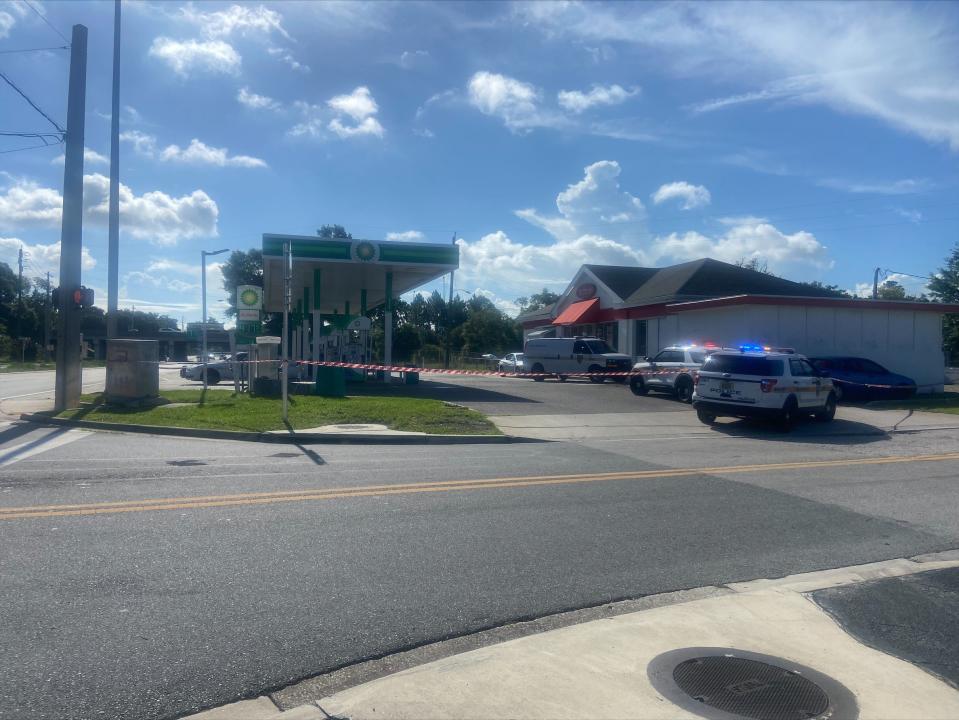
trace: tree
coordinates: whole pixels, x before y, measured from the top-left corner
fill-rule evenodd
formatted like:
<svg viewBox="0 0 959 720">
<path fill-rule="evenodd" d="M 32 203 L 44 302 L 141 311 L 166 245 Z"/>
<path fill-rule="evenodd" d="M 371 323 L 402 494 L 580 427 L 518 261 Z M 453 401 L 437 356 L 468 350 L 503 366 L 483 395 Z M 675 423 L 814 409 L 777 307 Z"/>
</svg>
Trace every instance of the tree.
<svg viewBox="0 0 959 720">
<path fill-rule="evenodd" d="M 799 281 L 799 285 L 804 285 L 815 289 L 824 291 L 834 297 L 852 298 L 853 296 L 847 291 L 842 288 L 838 285 L 832 284 L 827 285 L 818 280 L 816 281 Z"/>
<path fill-rule="evenodd" d="M 928 284 L 930 294 L 935 301 L 949 303 L 959 303 L 959 243 L 946 260 L 945 266 L 932 276 L 932 280 Z M 959 359 L 959 314 L 949 314 L 944 317 L 943 332 L 944 350 L 952 361 Z"/>
<path fill-rule="evenodd" d="M 877 295 L 878 299 L 887 300 L 899 300 L 906 299 L 906 290 L 901 284 L 894 280 L 887 280 L 879 286 Z"/>
<path fill-rule="evenodd" d="M 765 274 L 772 275 L 774 274 L 769 271 L 767 262 L 754 255 L 751 259 L 742 258 L 734 264 L 745 269 L 751 270 Z"/>
<path fill-rule="evenodd" d="M 551 291 L 544 287 L 541 292 L 535 293 L 528 297 L 521 297 L 516 299 L 516 303 L 519 307 L 521 313 L 526 313 L 550 306 L 559 300 L 559 295 Z"/>
<path fill-rule="evenodd" d="M 252 249 L 248 251 L 236 250 L 232 252 L 227 260 L 221 267 L 223 278 L 223 288 L 228 294 L 228 300 L 229 306 L 226 311 L 227 316 L 236 316 L 237 312 L 236 303 L 236 287 L 240 285 L 253 285 L 263 287 L 263 262 L 262 251 L 258 249 Z"/>
<path fill-rule="evenodd" d="M 343 226 L 336 224 L 325 224 L 317 231 L 318 237 L 325 239 L 353 239 L 351 233 L 347 232 Z"/>
</svg>

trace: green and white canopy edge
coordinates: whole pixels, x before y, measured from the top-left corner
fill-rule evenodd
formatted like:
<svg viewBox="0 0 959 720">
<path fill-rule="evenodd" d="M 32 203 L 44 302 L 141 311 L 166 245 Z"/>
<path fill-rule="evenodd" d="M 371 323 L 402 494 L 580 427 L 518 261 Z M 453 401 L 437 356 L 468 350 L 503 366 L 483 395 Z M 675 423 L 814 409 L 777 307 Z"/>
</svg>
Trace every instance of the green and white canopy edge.
<svg viewBox="0 0 959 720">
<path fill-rule="evenodd" d="M 323 320 L 347 322 L 385 304 L 385 364 L 392 364 L 392 321 L 393 299 L 457 269 L 460 249 L 455 245 L 387 241 L 328 239 L 311 236 L 264 234 L 262 247 L 264 271 L 264 311 L 282 313 L 284 293 L 283 255 L 285 243 L 290 243 L 292 259 L 292 311 L 299 305 L 303 313 L 302 337 L 293 359 L 309 359 L 317 356 Z M 306 339 L 311 333 L 313 338 L 311 353 Z"/>
</svg>

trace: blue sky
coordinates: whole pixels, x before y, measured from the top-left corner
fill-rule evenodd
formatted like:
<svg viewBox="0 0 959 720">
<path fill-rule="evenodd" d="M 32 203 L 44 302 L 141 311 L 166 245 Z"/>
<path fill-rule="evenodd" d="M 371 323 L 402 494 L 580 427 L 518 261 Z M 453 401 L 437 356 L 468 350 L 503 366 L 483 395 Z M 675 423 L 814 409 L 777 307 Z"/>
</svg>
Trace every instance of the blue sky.
<svg viewBox="0 0 959 720">
<path fill-rule="evenodd" d="M 462 246 L 457 287 L 486 294 L 510 312 L 515 298 L 547 286 L 561 291 L 582 262 L 661 265 L 707 256 L 729 261 L 758 257 L 779 275 L 863 290 L 876 266 L 923 276 L 939 267 L 959 236 L 959 4 L 911 4 L 399 3 L 174 3 L 123 2 L 120 304 L 196 319 L 199 315 L 199 250 L 258 247 L 264 232 L 311 234 L 323 223 L 341 223 L 357 237 L 449 242 L 455 230 Z M 106 301 L 106 225 L 113 2 L 0 1 L 0 68 L 57 122 L 65 122 L 68 51 L 2 52 L 64 44 L 38 13 L 67 36 L 74 22 L 89 27 L 84 282 Z M 57 269 L 63 146 L 0 154 L 0 259 L 13 265 L 19 245 L 26 247 L 31 275 Z M 46 130 L 46 122 L 6 85 L 0 88 L 1 130 Z M 210 268 L 210 305 L 217 313 L 225 306 L 216 265 Z M 30 140 L 0 138 L 0 151 L 31 144 Z M 913 291 L 924 281 L 900 278 Z"/>
</svg>

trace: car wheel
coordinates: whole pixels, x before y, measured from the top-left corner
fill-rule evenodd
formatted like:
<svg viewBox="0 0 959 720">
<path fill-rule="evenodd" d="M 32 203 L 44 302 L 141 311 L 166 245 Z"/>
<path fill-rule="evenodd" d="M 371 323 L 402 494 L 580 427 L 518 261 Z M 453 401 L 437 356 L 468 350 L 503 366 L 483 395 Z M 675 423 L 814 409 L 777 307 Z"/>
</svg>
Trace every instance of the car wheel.
<svg viewBox="0 0 959 720">
<path fill-rule="evenodd" d="M 828 422 L 833 420 L 836 412 L 836 397 L 834 393 L 830 393 L 822 410 L 814 413 L 814 418 L 820 422 Z"/>
<path fill-rule="evenodd" d="M 715 424 L 716 420 L 716 416 L 713 414 L 701 409 L 697 409 L 696 411 L 698 419 L 704 424 L 711 425 Z"/>
<path fill-rule="evenodd" d="M 641 376 L 635 376 L 630 378 L 630 388 L 634 395 L 641 396 L 648 394 L 649 390 Z"/>
<path fill-rule="evenodd" d="M 798 412 L 798 404 L 795 397 L 789 397 L 785 403 L 780 415 L 779 422 L 780 430 L 784 432 L 789 432 L 792 428 L 796 420 Z"/>
<path fill-rule="evenodd" d="M 682 377 L 677 380 L 676 387 L 676 396 L 679 401 L 687 404 L 692 402 L 692 397 L 694 388 L 692 380 L 688 377 Z"/>
<path fill-rule="evenodd" d="M 587 372 L 591 373 L 589 377 L 590 382 L 594 383 L 599 384 L 604 382 L 606 378 L 602 376 L 597 376 L 591 374 L 594 373 L 600 373 L 604 372 L 604 369 L 597 365 L 590 365 Z"/>
<path fill-rule="evenodd" d="M 833 392 L 835 397 L 836 402 L 840 402 L 844 400 L 844 396 L 845 394 L 842 386 L 838 384 L 834 384 Z"/>
<path fill-rule="evenodd" d="M 563 375 L 559 375 L 557 379 L 561 382 L 566 382 L 568 378 L 568 376 Z"/>
<path fill-rule="evenodd" d="M 535 363 L 531 369 L 531 372 L 535 375 L 532 379 L 536 382 L 543 382 L 545 378 L 543 377 L 542 373 L 544 373 L 544 367 L 539 363 Z"/>
<path fill-rule="evenodd" d="M 217 385 L 220 381 L 221 377 L 218 371 L 213 369 L 207 369 L 207 383 L 213 385 Z"/>
</svg>

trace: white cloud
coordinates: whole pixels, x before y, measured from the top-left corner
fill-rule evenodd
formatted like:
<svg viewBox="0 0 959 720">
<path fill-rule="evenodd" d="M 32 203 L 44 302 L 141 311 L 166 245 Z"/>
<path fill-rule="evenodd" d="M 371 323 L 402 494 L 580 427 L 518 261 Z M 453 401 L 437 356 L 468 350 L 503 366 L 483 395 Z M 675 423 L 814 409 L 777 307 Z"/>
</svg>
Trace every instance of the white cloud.
<svg viewBox="0 0 959 720">
<path fill-rule="evenodd" d="M 411 69 L 427 62 L 430 57 L 430 53 L 425 50 L 415 50 L 411 51 L 403 51 L 399 59 L 399 66 L 405 69 Z"/>
<path fill-rule="evenodd" d="M 220 167 L 234 167 L 257 168 L 267 167 L 267 163 L 261 159 L 243 155 L 235 155 L 231 156 L 226 148 L 217 148 L 208 146 L 194 137 L 187 148 L 182 148 L 174 144 L 167 146 L 160 154 L 160 160 L 187 164 L 204 165 L 212 165 Z"/>
<path fill-rule="evenodd" d="M 665 260 L 682 261 L 708 257 L 727 262 L 756 259 L 767 262 L 771 270 L 779 270 L 799 265 L 810 266 L 821 269 L 829 269 L 835 263 L 829 258 L 827 248 L 820 243 L 811 232 L 801 231 L 791 234 L 784 233 L 762 218 L 741 218 L 738 223 L 730 225 L 720 237 L 709 237 L 694 231 L 679 234 L 675 233 L 655 238 L 651 244 L 649 252 L 657 261 Z"/>
<path fill-rule="evenodd" d="M 126 131 L 121 132 L 119 136 L 119 140 L 132 144 L 136 153 L 142 155 L 149 157 L 153 156 L 156 149 L 156 137 L 137 130 Z"/>
<path fill-rule="evenodd" d="M 920 193 L 931 189 L 932 183 L 927 179 L 921 178 L 916 179 L 910 178 L 889 182 L 859 182 L 836 178 L 826 178 L 817 183 L 821 186 L 856 194 L 902 195 Z"/>
<path fill-rule="evenodd" d="M 959 96 L 954 87 L 959 72 L 959 59 L 946 4 L 856 3 L 659 3 L 534 3 L 516 6 L 519 19 L 551 36 L 569 36 L 583 41 L 627 43 L 651 54 L 649 61 L 666 67 L 679 78 L 703 77 L 732 90 L 726 97 L 701 103 L 696 109 L 706 111 L 745 103 L 785 99 L 828 106 L 836 110 L 874 117 L 930 141 L 948 143 L 953 150 L 959 150 Z"/>
<path fill-rule="evenodd" d="M 687 210 L 705 206 L 711 202 L 711 195 L 706 187 L 699 185 L 693 185 L 683 180 L 662 185 L 651 197 L 654 203 L 658 205 L 671 200 L 677 199 L 682 201 L 681 208 Z"/>
<path fill-rule="evenodd" d="M 578 267 L 586 263 L 625 265 L 641 265 L 645 259 L 643 253 L 622 243 L 593 235 L 584 235 L 574 240 L 557 241 L 548 245 L 538 245 L 515 242 L 502 231 L 497 231 L 484 236 L 477 241 L 457 240 L 460 250 L 460 270 L 457 276 L 465 283 L 481 283 L 493 289 L 498 295 L 523 294 L 530 288 L 549 286 L 555 288 L 565 287 Z"/>
<path fill-rule="evenodd" d="M 202 189 L 179 197 L 173 197 L 161 191 L 150 191 L 138 196 L 127 186 L 121 183 L 119 188 L 121 233 L 162 245 L 175 245 L 179 240 L 217 235 L 218 206 Z M 0 227 L 11 229 L 34 226 L 57 228 L 61 220 L 62 198 L 58 190 L 41 187 L 33 181 L 18 180 L 0 192 Z M 84 175 L 84 216 L 86 221 L 101 227 L 106 227 L 108 218 L 109 178 L 100 174 Z"/>
<path fill-rule="evenodd" d="M 300 62 L 294 57 L 290 51 L 284 48 L 271 47 L 266 50 L 270 56 L 278 58 L 292 69 L 305 74 L 311 72 L 311 67 Z"/>
<path fill-rule="evenodd" d="M 338 95 L 327 101 L 327 105 L 335 111 L 348 115 L 356 121 L 360 121 L 378 112 L 378 107 L 368 88 L 361 85 L 348 95 Z"/>
<path fill-rule="evenodd" d="M 221 40 L 198 41 L 193 39 L 180 41 L 165 37 L 157 37 L 152 44 L 148 54 L 167 63 L 174 72 L 183 77 L 187 77 L 193 69 L 209 71 L 213 73 L 234 74 L 238 73 L 241 65 L 241 57 L 231 45 Z"/>
<path fill-rule="evenodd" d="M 237 100 L 243 105 L 252 109 L 258 109 L 277 110 L 281 109 L 280 103 L 272 98 L 252 92 L 246 87 L 241 87 L 237 94 Z"/>
<path fill-rule="evenodd" d="M 229 37 L 235 33 L 243 35 L 260 33 L 266 35 L 275 32 L 290 40 L 289 35 L 282 25 L 282 16 L 277 12 L 262 5 L 250 6 L 233 5 L 225 9 L 212 12 L 198 11 L 192 4 L 180 8 L 180 17 L 198 26 L 208 38 L 218 38 Z"/>
<path fill-rule="evenodd" d="M 110 160 L 105 156 L 89 148 L 84 147 L 84 164 L 96 164 L 109 165 Z M 51 160 L 51 164 L 58 165 L 63 165 L 65 162 L 65 154 L 62 154 Z"/>
<path fill-rule="evenodd" d="M 12 14 L 2 10 L 0 10 L 0 38 L 5 38 L 9 36 L 10 31 L 15 25 L 16 21 Z"/>
<path fill-rule="evenodd" d="M 543 216 L 532 209 L 524 209 L 516 212 L 517 216 L 545 230 L 559 240 L 570 241 L 585 235 L 615 237 L 627 244 L 648 237 L 645 224 L 646 212 L 640 199 L 621 189 L 619 182 L 621 168 L 616 161 L 600 161 L 585 167 L 584 178 L 558 194 L 556 200 L 559 216 Z"/>
<path fill-rule="evenodd" d="M 304 120 L 293 127 L 288 133 L 292 136 L 306 136 L 320 138 L 325 136 L 324 128 L 342 139 L 368 135 L 382 138 L 386 131 L 374 116 L 379 110 L 378 105 L 367 87 L 359 85 L 352 93 L 335 96 L 327 101 L 325 107 L 298 101 L 293 106 L 303 114 Z M 333 118 L 327 120 L 331 113 Z"/>
<path fill-rule="evenodd" d="M 39 273 L 50 272 L 54 279 L 59 276 L 60 251 L 61 245 L 59 241 L 48 244 L 39 243 L 31 245 L 17 238 L 0 237 L 0 260 L 4 260 L 12 267 L 16 267 L 19 250 L 23 248 L 24 256 L 34 270 Z M 87 247 L 81 247 L 81 268 L 88 271 L 96 266 L 96 261 L 92 256 Z"/>
<path fill-rule="evenodd" d="M 894 212 L 901 217 L 912 223 L 917 224 L 921 223 L 923 215 L 921 211 L 902 208 L 894 208 Z"/>
<path fill-rule="evenodd" d="M 592 107 L 600 105 L 618 105 L 639 93 L 639 88 L 634 88 L 627 90 L 617 84 L 606 86 L 594 84 L 589 92 L 563 90 L 558 93 L 557 98 L 560 106 L 575 113 L 580 113 Z"/>
<path fill-rule="evenodd" d="M 468 84 L 469 103 L 486 115 L 500 118 L 508 128 L 514 131 L 528 130 L 535 127 L 556 127 L 565 124 L 562 118 L 556 114 L 545 111 L 540 107 L 541 92 L 531 84 L 504 75 L 482 71 L 474 74 Z"/>
<path fill-rule="evenodd" d="M 120 139 L 133 145 L 135 152 L 146 157 L 157 157 L 160 161 L 199 165 L 211 165 L 221 167 L 234 167 L 257 168 L 267 167 L 267 163 L 259 158 L 243 155 L 230 155 L 228 149 L 209 146 L 194 137 L 186 148 L 171 143 L 157 153 L 157 140 L 154 136 L 138 131 L 128 131 L 120 134 Z"/>
<path fill-rule="evenodd" d="M 398 232 L 388 232 L 385 238 L 389 241 L 418 241 L 422 240 L 426 237 L 422 232 L 414 230 L 408 230 L 410 231 Z"/>
<path fill-rule="evenodd" d="M 374 118 L 368 117 L 355 125 L 344 125 L 340 118 L 333 118 L 328 125 L 328 129 L 341 138 L 348 138 L 357 136 L 370 135 L 377 137 L 382 138 L 385 132 L 383 126 Z"/>
</svg>

